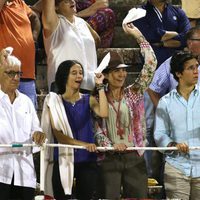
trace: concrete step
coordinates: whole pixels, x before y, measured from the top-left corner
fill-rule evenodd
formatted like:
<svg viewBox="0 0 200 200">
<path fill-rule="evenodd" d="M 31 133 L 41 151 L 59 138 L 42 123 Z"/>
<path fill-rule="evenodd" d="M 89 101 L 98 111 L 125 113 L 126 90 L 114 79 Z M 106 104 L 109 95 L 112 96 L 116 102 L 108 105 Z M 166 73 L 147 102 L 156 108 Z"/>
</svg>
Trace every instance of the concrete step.
<svg viewBox="0 0 200 200">
<path fill-rule="evenodd" d="M 132 48 L 137 47 L 137 44 L 134 38 L 131 36 L 124 33 L 122 26 L 116 26 L 114 31 L 114 35 L 111 47 L 114 48 Z"/>
</svg>

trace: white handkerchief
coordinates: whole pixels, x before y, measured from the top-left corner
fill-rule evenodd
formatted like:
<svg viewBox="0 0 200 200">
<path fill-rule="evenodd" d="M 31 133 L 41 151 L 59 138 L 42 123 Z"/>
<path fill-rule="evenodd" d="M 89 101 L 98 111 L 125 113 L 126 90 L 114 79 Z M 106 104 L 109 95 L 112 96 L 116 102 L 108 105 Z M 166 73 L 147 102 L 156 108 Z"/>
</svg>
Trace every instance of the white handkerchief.
<svg viewBox="0 0 200 200">
<path fill-rule="evenodd" d="M 10 55 L 12 54 L 13 50 L 13 48 L 12 47 L 9 47 L 5 48 L 6 52 Z"/>
<path fill-rule="evenodd" d="M 141 18 L 145 16 L 146 14 L 146 10 L 145 10 L 141 8 L 133 8 L 130 10 L 129 11 L 126 17 L 124 18 L 123 23 L 124 24 L 126 24 Z"/>
<path fill-rule="evenodd" d="M 110 61 L 110 52 L 108 52 L 102 60 L 98 67 L 95 71 L 95 73 L 101 73 L 108 65 Z"/>
</svg>

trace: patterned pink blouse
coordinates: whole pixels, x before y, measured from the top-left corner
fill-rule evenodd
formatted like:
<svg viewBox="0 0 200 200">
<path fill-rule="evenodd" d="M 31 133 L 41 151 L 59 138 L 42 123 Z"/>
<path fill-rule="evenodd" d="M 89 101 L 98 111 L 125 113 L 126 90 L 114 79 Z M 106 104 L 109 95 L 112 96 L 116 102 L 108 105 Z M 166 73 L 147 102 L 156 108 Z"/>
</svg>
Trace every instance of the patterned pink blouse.
<svg viewBox="0 0 200 200">
<path fill-rule="evenodd" d="M 142 71 L 132 85 L 127 86 L 129 87 L 124 88 L 124 97 L 126 101 L 127 106 L 130 108 L 131 128 L 131 132 L 133 140 L 133 146 L 137 147 L 141 147 L 145 146 L 146 132 L 145 114 L 144 107 L 144 95 L 143 97 L 144 92 L 148 87 L 153 77 L 157 64 L 156 56 L 155 56 L 154 52 L 148 42 L 144 42 L 140 44 L 141 52 L 141 53 L 144 58 L 144 63 Z M 97 129 L 95 137 L 96 137 L 97 144 L 100 146 L 112 146 L 112 142 L 107 136 L 106 119 L 103 119 L 100 123 L 96 123 L 96 127 Z M 144 151 L 138 150 L 139 155 L 142 155 Z"/>
</svg>

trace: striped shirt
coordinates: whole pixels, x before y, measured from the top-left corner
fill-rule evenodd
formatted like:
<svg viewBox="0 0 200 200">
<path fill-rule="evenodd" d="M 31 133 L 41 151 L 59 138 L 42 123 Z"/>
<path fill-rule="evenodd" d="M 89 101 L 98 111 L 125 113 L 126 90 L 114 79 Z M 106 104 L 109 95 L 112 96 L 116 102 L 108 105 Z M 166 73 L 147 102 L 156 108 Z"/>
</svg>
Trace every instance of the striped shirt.
<svg viewBox="0 0 200 200">
<path fill-rule="evenodd" d="M 166 60 L 166 61 L 162 63 L 158 69 L 157 69 L 155 73 L 152 81 L 149 87 L 149 88 L 155 92 L 160 94 L 162 96 L 166 94 L 172 90 L 173 89 L 175 89 L 178 83 L 177 82 L 174 78 L 172 74 L 170 72 L 171 67 L 170 66 L 171 57 Z M 199 86 L 200 78 L 200 74 L 199 73 L 199 77 L 198 84 Z M 200 69 L 200 66 L 199 69 L 199 70 L 200 73 Z"/>
</svg>

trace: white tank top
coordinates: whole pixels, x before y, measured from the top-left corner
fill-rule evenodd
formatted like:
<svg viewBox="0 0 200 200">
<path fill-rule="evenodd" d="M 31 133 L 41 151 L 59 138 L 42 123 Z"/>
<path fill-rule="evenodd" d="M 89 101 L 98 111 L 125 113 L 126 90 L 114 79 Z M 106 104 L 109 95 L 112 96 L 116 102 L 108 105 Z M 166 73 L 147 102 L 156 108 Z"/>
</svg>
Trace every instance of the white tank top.
<svg viewBox="0 0 200 200">
<path fill-rule="evenodd" d="M 59 22 L 57 27 L 50 37 L 46 38 L 44 36 L 44 43 L 47 56 L 47 63 L 48 67 L 47 72 L 48 85 L 50 89 L 51 83 L 55 81 L 55 75 L 58 67 L 63 61 L 68 60 L 76 60 L 81 63 L 84 69 L 84 78 L 81 87 L 82 89 L 91 90 L 94 88 L 94 71 L 97 67 L 97 58 L 95 42 L 85 21 L 79 17 L 75 17 L 75 21 L 72 25 L 64 16 L 58 14 Z"/>
</svg>

